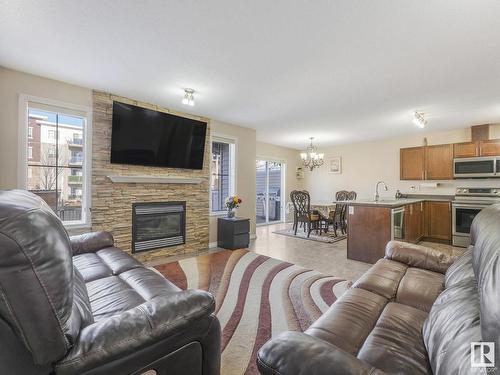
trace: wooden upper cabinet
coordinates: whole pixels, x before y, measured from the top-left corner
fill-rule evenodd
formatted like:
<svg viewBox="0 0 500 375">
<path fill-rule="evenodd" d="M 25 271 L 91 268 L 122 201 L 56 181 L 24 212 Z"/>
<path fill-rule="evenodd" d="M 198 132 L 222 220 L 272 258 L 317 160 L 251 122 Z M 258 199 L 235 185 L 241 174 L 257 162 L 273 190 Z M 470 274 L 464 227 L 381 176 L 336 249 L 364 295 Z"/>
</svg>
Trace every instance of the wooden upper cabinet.
<svg viewBox="0 0 500 375">
<path fill-rule="evenodd" d="M 492 140 L 484 140 L 479 142 L 480 156 L 500 156 L 500 139 L 496 139 Z"/>
<path fill-rule="evenodd" d="M 425 180 L 449 180 L 453 179 L 453 165 L 454 149 L 453 144 L 446 144 L 442 145 L 427 146 L 425 149 Z"/>
<path fill-rule="evenodd" d="M 411 148 L 404 148 L 400 149 L 400 180 L 424 180 L 425 151 L 425 147 L 413 147 Z"/>
<path fill-rule="evenodd" d="M 427 209 L 426 217 L 427 223 L 427 236 L 431 238 L 446 241 L 450 241 L 452 236 L 451 202 L 444 202 L 446 201 L 439 202 L 429 201 L 426 203 Z"/>
<path fill-rule="evenodd" d="M 464 142 L 462 143 L 458 143 L 454 144 L 454 158 L 464 158 L 475 157 L 480 156 L 479 149 L 479 142 Z"/>
</svg>

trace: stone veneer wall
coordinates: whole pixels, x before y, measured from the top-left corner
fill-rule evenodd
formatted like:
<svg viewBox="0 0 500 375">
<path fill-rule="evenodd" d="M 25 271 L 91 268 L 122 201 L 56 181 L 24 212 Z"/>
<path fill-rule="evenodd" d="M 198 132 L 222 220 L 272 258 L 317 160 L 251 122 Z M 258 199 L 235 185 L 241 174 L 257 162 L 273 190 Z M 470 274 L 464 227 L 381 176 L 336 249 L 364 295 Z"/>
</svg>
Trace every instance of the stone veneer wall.
<svg viewBox="0 0 500 375">
<path fill-rule="evenodd" d="M 106 230 L 112 232 L 115 239 L 116 246 L 131 253 L 132 225 L 132 203 L 141 202 L 186 201 L 186 243 L 182 245 L 152 250 L 134 254 L 141 261 L 151 260 L 158 257 L 191 253 L 195 254 L 208 248 L 209 228 L 209 199 L 210 123 L 208 119 L 174 112 L 158 106 L 140 102 L 98 91 L 93 91 L 92 157 L 92 230 Z M 208 122 L 203 170 L 193 170 L 110 164 L 112 121 L 112 104 L 114 100 L 158 111 L 170 113 Z M 131 183 L 114 183 L 106 176 L 110 175 L 135 175 L 189 177 L 203 178 L 202 184 L 153 184 Z"/>
</svg>

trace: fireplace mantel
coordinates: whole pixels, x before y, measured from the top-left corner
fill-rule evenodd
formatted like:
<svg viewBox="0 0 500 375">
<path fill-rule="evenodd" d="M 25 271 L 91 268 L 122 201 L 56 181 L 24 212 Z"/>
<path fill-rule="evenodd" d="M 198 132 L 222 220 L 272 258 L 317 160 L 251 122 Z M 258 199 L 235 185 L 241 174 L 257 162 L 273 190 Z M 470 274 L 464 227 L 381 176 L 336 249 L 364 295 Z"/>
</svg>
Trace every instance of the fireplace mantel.
<svg viewBox="0 0 500 375">
<path fill-rule="evenodd" d="M 114 183 L 135 183 L 158 184 L 200 184 L 203 180 L 203 178 L 178 177 L 168 176 L 163 177 L 161 176 L 155 176 L 137 175 L 133 176 L 117 175 L 108 175 L 107 177 Z"/>
</svg>

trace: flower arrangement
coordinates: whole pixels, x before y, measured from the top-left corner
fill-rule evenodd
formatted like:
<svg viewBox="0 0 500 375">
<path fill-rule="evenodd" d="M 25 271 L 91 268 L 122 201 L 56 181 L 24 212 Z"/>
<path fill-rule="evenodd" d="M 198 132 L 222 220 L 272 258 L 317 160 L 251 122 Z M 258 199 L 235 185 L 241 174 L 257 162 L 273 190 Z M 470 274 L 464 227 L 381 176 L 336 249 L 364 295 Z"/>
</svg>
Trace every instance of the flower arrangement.
<svg viewBox="0 0 500 375">
<path fill-rule="evenodd" d="M 243 200 L 236 195 L 235 196 L 231 196 L 226 199 L 226 205 L 228 212 L 228 217 L 234 217 L 234 209 L 239 207 Z"/>
</svg>

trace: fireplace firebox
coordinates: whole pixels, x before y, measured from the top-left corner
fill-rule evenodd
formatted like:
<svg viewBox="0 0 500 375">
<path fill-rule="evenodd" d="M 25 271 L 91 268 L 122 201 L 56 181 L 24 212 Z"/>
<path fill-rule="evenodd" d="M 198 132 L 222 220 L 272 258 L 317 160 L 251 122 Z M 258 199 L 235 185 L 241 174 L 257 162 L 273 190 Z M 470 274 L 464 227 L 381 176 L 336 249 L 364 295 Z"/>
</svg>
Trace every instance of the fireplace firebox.
<svg viewBox="0 0 500 375">
<path fill-rule="evenodd" d="M 180 245 L 185 243 L 185 214 L 186 206 L 185 202 L 156 202 L 154 203 L 134 203 L 132 206 L 132 252 L 135 253 L 160 248 Z"/>
</svg>

